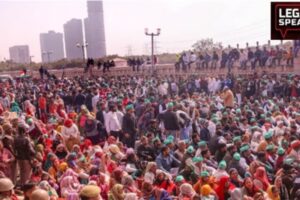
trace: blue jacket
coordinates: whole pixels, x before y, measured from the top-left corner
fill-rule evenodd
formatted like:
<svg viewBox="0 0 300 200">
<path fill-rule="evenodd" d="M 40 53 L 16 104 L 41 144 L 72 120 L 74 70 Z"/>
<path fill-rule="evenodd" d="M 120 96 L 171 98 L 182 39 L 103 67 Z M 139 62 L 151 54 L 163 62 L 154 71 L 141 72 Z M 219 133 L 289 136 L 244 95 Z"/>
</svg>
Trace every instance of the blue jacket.
<svg viewBox="0 0 300 200">
<path fill-rule="evenodd" d="M 173 155 L 169 154 L 169 156 L 168 157 L 164 157 L 161 152 L 158 157 L 156 159 L 157 167 L 162 170 L 166 172 L 170 172 L 171 168 L 178 167 L 179 167 L 180 163 L 180 161 L 176 159 Z"/>
</svg>

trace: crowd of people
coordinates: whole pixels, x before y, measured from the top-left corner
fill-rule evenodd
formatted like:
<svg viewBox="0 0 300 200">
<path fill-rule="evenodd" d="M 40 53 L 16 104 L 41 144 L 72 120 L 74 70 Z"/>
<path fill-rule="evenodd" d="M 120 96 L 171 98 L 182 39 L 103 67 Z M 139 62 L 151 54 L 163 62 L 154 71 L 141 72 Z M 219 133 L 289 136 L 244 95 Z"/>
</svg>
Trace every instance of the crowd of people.
<svg viewBox="0 0 300 200">
<path fill-rule="evenodd" d="M 142 69 L 140 69 L 141 67 L 144 63 L 145 62 L 143 58 L 142 57 L 140 58 L 128 58 L 127 61 L 127 66 L 131 67 L 133 71 L 136 71 L 138 72 Z"/>
<path fill-rule="evenodd" d="M 251 69 L 253 70 L 259 67 L 263 68 L 268 67 L 270 68 L 279 66 L 294 67 L 294 57 L 296 57 L 300 48 L 300 44 L 298 40 L 296 40 L 293 47 L 284 48 L 282 45 L 270 46 L 266 45 L 262 47 L 249 47 L 244 49 L 236 48 L 229 48 L 222 50 L 214 50 L 210 52 L 206 50 L 200 51 L 201 52 L 195 51 L 196 52 L 190 51 L 184 52 L 181 54 L 177 55 L 177 60 L 175 64 L 175 67 L 177 71 L 181 70 L 186 71 L 190 70 L 194 64 L 196 70 L 205 70 L 210 69 L 214 70 L 218 68 L 224 69 L 225 67 L 229 72 L 234 66 L 238 66 L 241 70 Z"/>
<path fill-rule="evenodd" d="M 53 200 L 58 199 L 81 200 L 166 200 L 170 199 L 189 200 L 281 200 L 300 199 L 300 77 L 296 75 L 277 75 L 265 74 L 261 75 L 235 76 L 229 74 L 225 77 L 173 76 L 147 76 L 91 77 L 87 79 L 83 77 L 47 79 L 19 79 L 14 86 L 5 83 L 1 83 L 0 115 L 0 199 L 18 199 L 21 195 L 26 200 Z"/>
<path fill-rule="evenodd" d="M 84 68 L 84 72 L 89 74 L 91 77 L 93 74 L 93 69 L 97 64 L 97 69 L 100 70 L 101 70 L 102 67 L 102 73 L 110 72 L 110 68 L 115 67 L 115 63 L 114 60 L 106 59 L 99 59 L 96 64 L 95 61 L 93 58 L 87 58 L 86 64 Z"/>
</svg>

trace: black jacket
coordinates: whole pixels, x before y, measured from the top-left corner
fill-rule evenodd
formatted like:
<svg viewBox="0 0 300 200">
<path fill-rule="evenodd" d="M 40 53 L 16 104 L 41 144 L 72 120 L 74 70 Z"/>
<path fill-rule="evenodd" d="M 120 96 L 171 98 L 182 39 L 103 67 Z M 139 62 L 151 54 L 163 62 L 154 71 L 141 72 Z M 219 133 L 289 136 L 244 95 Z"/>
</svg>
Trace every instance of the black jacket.
<svg viewBox="0 0 300 200">
<path fill-rule="evenodd" d="M 137 149 L 137 154 L 138 156 L 141 160 L 154 161 L 156 156 L 154 152 L 152 147 L 148 145 L 144 146 L 145 145 L 140 145 Z"/>
<path fill-rule="evenodd" d="M 133 116 L 127 113 L 126 113 L 123 118 L 122 127 L 123 132 L 126 133 L 130 134 L 131 135 L 135 135 L 136 133 L 136 125 L 135 120 Z"/>
<path fill-rule="evenodd" d="M 89 93 L 88 95 L 87 93 L 85 100 L 85 104 L 90 112 L 91 111 L 93 110 L 92 101 L 93 95 Z"/>
<path fill-rule="evenodd" d="M 85 96 L 82 94 L 78 94 L 75 98 L 74 104 L 77 105 L 81 106 L 82 105 L 85 103 Z"/>
<path fill-rule="evenodd" d="M 27 137 L 19 135 L 20 136 L 15 137 L 14 142 L 14 147 L 17 161 L 18 160 L 31 160 L 31 158 L 35 155 L 35 151 L 32 145 Z"/>
<path fill-rule="evenodd" d="M 102 123 L 104 125 L 105 124 L 104 120 L 104 116 L 103 112 L 105 112 L 103 110 L 99 110 L 96 114 L 96 119 Z"/>
<path fill-rule="evenodd" d="M 175 112 L 171 111 L 167 111 L 163 114 L 162 119 L 164 123 L 165 129 L 168 130 L 174 131 L 175 130 L 179 130 L 180 128 L 179 124 L 178 119 Z"/>
</svg>

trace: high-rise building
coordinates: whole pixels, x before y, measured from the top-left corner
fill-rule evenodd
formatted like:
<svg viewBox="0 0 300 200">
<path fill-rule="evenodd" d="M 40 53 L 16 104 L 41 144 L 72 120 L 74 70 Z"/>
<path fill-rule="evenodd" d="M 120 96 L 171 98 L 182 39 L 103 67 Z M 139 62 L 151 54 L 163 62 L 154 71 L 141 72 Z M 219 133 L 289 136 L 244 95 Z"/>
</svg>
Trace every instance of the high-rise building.
<svg viewBox="0 0 300 200">
<path fill-rule="evenodd" d="M 83 44 L 83 35 L 82 20 L 80 19 L 72 19 L 70 20 L 64 24 L 64 34 L 65 42 L 66 58 L 70 60 L 73 59 L 83 58 L 82 57 L 82 49 L 77 47 L 76 44 Z"/>
<path fill-rule="evenodd" d="M 27 45 L 17 45 L 19 46 L 14 46 L 9 48 L 10 60 L 14 61 L 12 62 L 23 64 L 30 63 L 30 59 L 29 46 Z"/>
<path fill-rule="evenodd" d="M 87 56 L 93 58 L 99 58 L 105 56 L 106 56 L 106 52 L 105 31 L 104 27 L 103 6 L 103 2 L 99 0 L 95 1 L 96 0 L 92 1 L 87 1 L 87 3 L 88 17 L 84 20 L 85 30 L 85 39 L 88 44 L 87 49 Z"/>
<path fill-rule="evenodd" d="M 63 37 L 63 34 L 61 33 L 57 33 L 53 31 L 48 31 L 48 33 L 41 33 L 40 36 L 40 41 L 41 55 L 42 61 L 43 63 L 52 62 L 63 59 L 64 57 Z"/>
</svg>

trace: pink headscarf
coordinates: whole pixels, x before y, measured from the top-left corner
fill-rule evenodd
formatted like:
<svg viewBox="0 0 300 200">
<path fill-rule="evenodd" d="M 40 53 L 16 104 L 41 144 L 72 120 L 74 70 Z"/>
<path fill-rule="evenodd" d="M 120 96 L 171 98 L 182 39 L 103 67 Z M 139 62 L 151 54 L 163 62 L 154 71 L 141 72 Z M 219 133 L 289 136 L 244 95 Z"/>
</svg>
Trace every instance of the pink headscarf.
<svg viewBox="0 0 300 200">
<path fill-rule="evenodd" d="M 63 174 L 60 178 L 61 182 L 65 177 L 70 176 L 74 179 L 74 182 L 76 179 L 79 184 L 78 178 L 77 180 L 78 177 L 78 174 L 75 172 L 70 168 L 68 168 L 64 174 L 63 172 Z"/>
<path fill-rule="evenodd" d="M 64 197 L 68 200 L 79 200 L 79 198 L 78 194 L 80 190 L 81 186 L 79 183 L 74 182 L 74 177 L 72 176 L 65 176 L 60 182 L 61 193 L 63 197 Z"/>
</svg>

